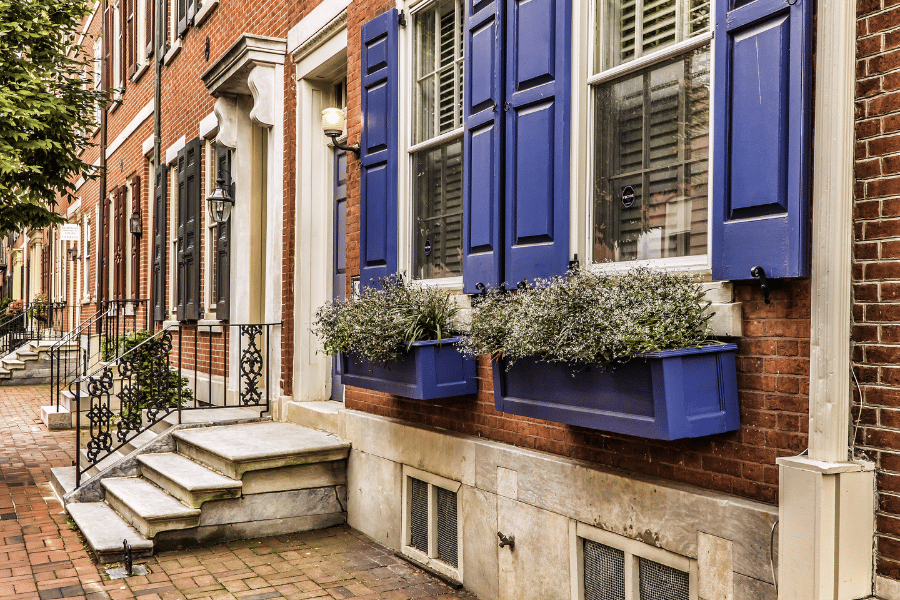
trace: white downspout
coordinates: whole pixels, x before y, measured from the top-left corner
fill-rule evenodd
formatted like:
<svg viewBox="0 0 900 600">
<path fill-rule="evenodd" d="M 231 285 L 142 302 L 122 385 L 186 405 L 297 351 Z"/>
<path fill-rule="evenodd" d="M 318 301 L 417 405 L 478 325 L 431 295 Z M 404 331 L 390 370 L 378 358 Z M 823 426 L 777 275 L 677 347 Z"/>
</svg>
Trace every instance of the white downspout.
<svg viewBox="0 0 900 600">
<path fill-rule="evenodd" d="M 855 62 L 855 3 L 844 0 L 818 0 L 812 217 L 811 326 L 809 413 L 809 455 L 779 459 L 779 600 L 849 600 L 872 594 L 874 514 L 874 465 L 853 460 L 848 453 L 850 425 L 850 346 Z"/>
</svg>

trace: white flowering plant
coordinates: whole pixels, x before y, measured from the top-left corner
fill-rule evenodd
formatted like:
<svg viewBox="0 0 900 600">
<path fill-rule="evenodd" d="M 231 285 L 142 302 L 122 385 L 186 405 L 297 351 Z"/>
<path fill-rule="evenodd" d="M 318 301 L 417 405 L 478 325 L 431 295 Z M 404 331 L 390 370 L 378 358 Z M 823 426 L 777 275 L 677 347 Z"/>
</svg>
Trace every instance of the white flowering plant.
<svg viewBox="0 0 900 600">
<path fill-rule="evenodd" d="M 537 282 L 518 291 L 489 290 L 475 302 L 469 333 L 461 343 L 461 351 L 470 356 L 489 354 L 493 359 L 503 359 L 508 366 L 525 357 L 574 365 L 615 365 L 645 353 L 699 346 L 710 342 L 709 311 L 702 287 L 689 276 L 637 267 L 625 273 L 598 273 L 584 267 L 572 269 L 566 276 Z"/>
<path fill-rule="evenodd" d="M 459 307 L 448 292 L 433 288 L 411 285 L 398 273 L 382 279 L 380 288 L 364 288 L 358 298 L 327 303 L 318 310 L 311 330 L 322 340 L 326 354 L 353 354 L 374 362 L 395 362 L 408 352 L 414 342 L 432 340 L 439 342 L 460 332 L 456 319 Z"/>
</svg>

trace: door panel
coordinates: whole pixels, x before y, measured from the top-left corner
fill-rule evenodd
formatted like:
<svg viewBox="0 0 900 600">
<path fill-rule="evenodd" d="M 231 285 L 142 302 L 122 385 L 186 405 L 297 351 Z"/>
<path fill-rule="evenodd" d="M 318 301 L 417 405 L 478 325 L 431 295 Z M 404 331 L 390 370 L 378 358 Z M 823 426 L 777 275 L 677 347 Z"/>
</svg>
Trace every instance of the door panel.
<svg viewBox="0 0 900 600">
<path fill-rule="evenodd" d="M 334 301 L 346 300 L 346 268 L 347 260 L 346 256 L 347 234 L 346 185 L 346 152 L 342 150 L 334 150 L 334 213 L 333 220 L 334 226 L 333 253 L 333 292 L 332 297 Z M 334 357 L 332 365 L 332 377 L 331 400 L 338 401 L 343 401 L 343 386 L 341 382 L 340 362 L 339 357 Z"/>
</svg>

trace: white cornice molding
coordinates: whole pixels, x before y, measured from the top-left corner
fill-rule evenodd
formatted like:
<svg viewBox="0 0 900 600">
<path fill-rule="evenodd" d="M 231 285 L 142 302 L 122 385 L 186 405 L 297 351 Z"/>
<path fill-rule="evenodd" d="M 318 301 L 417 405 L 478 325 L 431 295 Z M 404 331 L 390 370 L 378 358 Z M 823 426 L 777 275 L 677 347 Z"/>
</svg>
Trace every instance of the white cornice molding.
<svg viewBox="0 0 900 600">
<path fill-rule="evenodd" d="M 818 13 L 813 164 L 812 216 L 811 327 L 809 439 L 809 457 L 820 461 L 843 462 L 848 460 L 848 441 L 850 421 L 850 375 L 851 281 L 855 66 L 855 30 L 856 22 L 855 3 L 844 0 L 819 0 Z"/>
<path fill-rule="evenodd" d="M 230 46 L 200 77 L 209 91 L 215 98 L 221 95 L 252 95 L 247 79 L 256 66 L 268 65 L 273 67 L 283 65 L 287 43 L 284 39 L 244 34 Z"/>
<path fill-rule="evenodd" d="M 288 32 L 288 51 L 295 63 L 301 60 L 323 42 L 346 25 L 347 17 L 346 10 L 350 0 L 325 0 L 316 7 L 303 19 Z"/>
</svg>

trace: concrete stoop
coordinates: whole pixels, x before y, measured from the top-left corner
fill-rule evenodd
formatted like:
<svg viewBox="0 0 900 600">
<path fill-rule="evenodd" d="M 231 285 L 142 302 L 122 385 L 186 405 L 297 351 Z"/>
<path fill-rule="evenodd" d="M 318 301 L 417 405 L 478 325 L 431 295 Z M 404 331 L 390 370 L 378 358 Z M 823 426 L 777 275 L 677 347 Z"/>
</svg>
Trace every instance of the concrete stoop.
<svg viewBox="0 0 900 600">
<path fill-rule="evenodd" d="M 171 442 L 148 452 L 133 451 L 135 469 L 122 468 L 122 458 L 92 479 L 103 501 L 82 501 L 91 496 L 83 493 L 81 501 L 67 502 L 66 507 L 99 562 L 115 562 L 123 559 L 123 540 L 128 540 L 135 557 L 148 555 L 155 551 L 230 540 L 262 537 L 322 528 L 346 522 L 346 461 L 351 445 L 332 435 L 293 424 L 272 421 L 208 427 L 174 428 L 167 433 Z M 54 470 L 53 477 L 63 489 L 65 474 Z M 151 447 L 153 440 L 147 435 L 143 447 Z M 66 500 L 78 497 L 71 492 Z"/>
<path fill-rule="evenodd" d="M 26 343 L 18 349 L 0 359 L 0 386 L 27 385 L 45 384 L 50 382 L 51 370 L 50 351 L 55 342 L 50 340 L 40 340 Z M 70 366 L 76 359 L 73 353 L 71 360 L 61 362 L 61 366 L 65 368 Z M 65 349 L 74 350 L 79 347 L 77 343 L 61 346 Z"/>
</svg>

